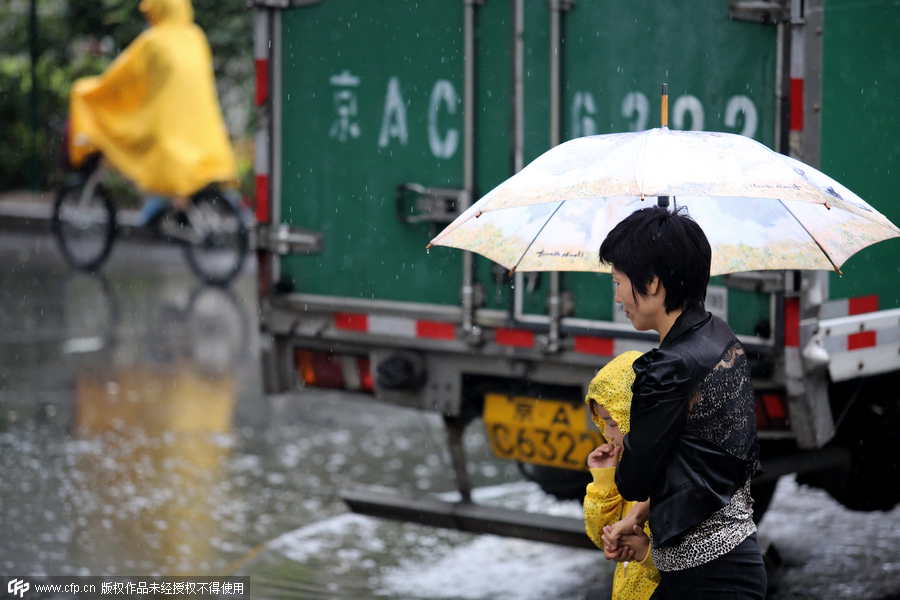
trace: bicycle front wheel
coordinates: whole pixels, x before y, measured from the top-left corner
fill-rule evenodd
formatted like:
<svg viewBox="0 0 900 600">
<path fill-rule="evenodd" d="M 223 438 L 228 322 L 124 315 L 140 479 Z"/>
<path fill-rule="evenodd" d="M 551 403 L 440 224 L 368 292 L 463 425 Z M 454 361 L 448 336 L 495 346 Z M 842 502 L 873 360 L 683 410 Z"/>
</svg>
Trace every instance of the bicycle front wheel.
<svg viewBox="0 0 900 600">
<path fill-rule="evenodd" d="M 240 273 L 249 248 L 249 234 L 245 223 L 237 207 L 216 189 L 202 191 L 194 197 L 186 212 L 188 223 L 194 234 L 185 245 L 186 258 L 191 268 L 202 281 L 214 285 L 225 285 Z"/>
<path fill-rule="evenodd" d="M 55 237 L 66 260 L 75 268 L 88 271 L 96 269 L 108 256 L 111 250 L 116 232 L 116 217 L 115 208 L 106 189 L 100 184 L 95 185 L 92 190 L 87 190 L 84 183 L 61 187 L 55 200 L 51 226 Z"/>
</svg>

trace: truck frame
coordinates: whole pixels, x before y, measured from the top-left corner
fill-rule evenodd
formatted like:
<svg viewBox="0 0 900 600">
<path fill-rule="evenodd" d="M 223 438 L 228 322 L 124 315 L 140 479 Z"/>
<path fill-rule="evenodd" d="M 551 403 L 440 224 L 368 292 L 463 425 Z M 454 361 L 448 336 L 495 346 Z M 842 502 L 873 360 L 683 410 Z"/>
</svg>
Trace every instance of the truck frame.
<svg viewBox="0 0 900 600">
<path fill-rule="evenodd" d="M 306 61 L 324 60 L 298 37 L 345 16 L 349 28 L 360 7 L 354 0 L 255 0 L 256 96 L 260 124 L 256 140 L 256 214 L 264 375 L 267 393 L 295 393 L 309 386 L 342 389 L 371 400 L 443 414 L 460 503 L 365 486 L 349 486 L 342 494 L 351 509 L 368 514 L 478 532 L 486 532 L 592 548 L 580 520 L 497 509 L 473 504 L 462 432 L 500 398 L 566 403 L 582 409 L 587 383 L 608 360 L 626 350 L 654 348 L 654 335 L 638 332 L 617 314 L 580 316 L 575 308 L 586 293 L 560 274 L 509 273 L 462 251 L 453 273 L 459 276 L 457 301 L 417 301 L 385 294 L 329 293 L 318 280 L 298 281 L 295 257 L 314 257 L 328 250 L 340 231 L 362 217 L 354 214 L 318 218 L 319 228 L 290 213 L 302 203 L 326 205 L 332 198 L 326 193 L 297 199 L 295 177 L 295 126 L 328 133 L 333 144 L 360 138 L 359 76 L 334 59 L 331 80 L 335 114 L 306 113 L 300 126 L 290 98 Z M 709 308 L 728 317 L 728 297 L 751 294 L 762 317 L 738 334 L 751 359 L 765 475 L 753 482 L 758 517 L 762 517 L 779 476 L 795 472 L 802 482 L 823 488 L 851 509 L 888 510 L 900 500 L 900 308 L 878 310 L 900 302 L 900 280 L 882 260 L 898 253 L 895 239 L 874 253 L 867 249 L 842 279 L 825 272 L 773 271 L 727 275 L 710 288 Z M 443 0 L 460 34 L 455 61 L 461 77 L 437 80 L 431 88 L 427 133 L 432 155 L 460 167 L 461 177 L 402 180 L 376 191 L 392 220 L 437 231 L 483 194 L 489 120 L 485 91 L 493 77 L 483 64 L 506 63 L 503 143 L 508 176 L 520 170 L 530 157 L 569 138 L 601 131 L 599 93 L 569 90 L 566 75 L 579 51 L 590 57 L 594 47 L 575 40 L 578 12 L 597 10 L 586 0 Z M 885 1 L 847 16 L 854 9 L 842 0 L 732 0 L 694 19 L 710 19 L 710 27 L 748 33 L 747 48 L 758 47 L 757 34 L 773 43 L 758 59 L 740 57 L 762 73 L 765 107 L 748 95 L 721 95 L 720 125 L 751 136 L 768 125 L 764 138 L 771 147 L 817 167 L 837 178 L 854 172 L 847 185 L 867 197 L 866 174 L 858 172 L 867 159 L 878 169 L 900 153 L 894 142 L 867 143 L 862 164 L 832 150 L 847 138 L 878 135 L 878 129 L 899 124 L 896 115 L 841 126 L 835 114 L 856 109 L 859 100 L 841 97 L 840 88 L 857 84 L 853 67 L 870 59 L 883 69 L 900 69 L 900 43 L 884 38 L 878 58 L 864 58 L 847 32 L 850 24 L 884 32 L 900 20 L 900 12 Z M 555 459 L 529 463 L 540 440 L 521 436 L 515 439 L 490 436 L 495 452 L 519 459 L 522 473 L 559 497 L 580 497 L 588 480 L 581 465 L 559 464 L 555 443 L 545 446 Z M 379 148 L 404 150 L 407 120 L 398 77 L 388 77 Z M 674 127 L 702 127 L 704 104 L 687 93 L 674 103 Z M 647 96 L 631 91 L 622 100 L 621 111 L 635 128 L 647 127 Z M 499 59 L 485 52 L 494 19 L 509 28 L 506 54 Z M 539 94 L 543 124 L 534 131 L 531 69 L 542 68 L 547 86 Z M 886 73 L 870 110 L 876 110 L 900 91 Z M 870 196 L 872 204 L 895 222 L 900 212 Z M 529 295 L 536 287 L 544 291 L 537 310 Z M 891 180 L 889 172 L 871 176 L 883 187 Z M 442 126 L 438 116 L 461 122 L 458 128 Z M 626 27 L 621 14 L 604 28 Z M 651 26 L 649 43 L 666 32 Z M 361 163 L 360 178 L 376 167 Z M 384 22 L 400 17 L 385 9 Z M 586 448 L 594 438 L 582 431 Z M 361 254 L 376 252 L 361 245 Z"/>
</svg>

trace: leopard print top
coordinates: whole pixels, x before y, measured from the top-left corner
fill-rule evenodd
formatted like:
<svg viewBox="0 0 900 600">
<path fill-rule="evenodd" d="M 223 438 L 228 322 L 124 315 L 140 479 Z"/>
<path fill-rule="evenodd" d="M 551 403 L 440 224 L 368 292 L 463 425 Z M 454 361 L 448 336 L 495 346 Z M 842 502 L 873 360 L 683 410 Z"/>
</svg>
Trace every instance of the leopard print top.
<svg viewBox="0 0 900 600">
<path fill-rule="evenodd" d="M 738 489 L 727 505 L 717 511 L 707 519 L 689 530 L 677 544 L 651 548 L 653 561 L 658 570 L 664 572 L 688 569 L 710 562 L 732 550 L 757 530 L 756 526 L 752 518 L 753 512 L 752 508 L 753 502 L 750 492 L 750 480 L 748 479 L 742 488 Z"/>
</svg>

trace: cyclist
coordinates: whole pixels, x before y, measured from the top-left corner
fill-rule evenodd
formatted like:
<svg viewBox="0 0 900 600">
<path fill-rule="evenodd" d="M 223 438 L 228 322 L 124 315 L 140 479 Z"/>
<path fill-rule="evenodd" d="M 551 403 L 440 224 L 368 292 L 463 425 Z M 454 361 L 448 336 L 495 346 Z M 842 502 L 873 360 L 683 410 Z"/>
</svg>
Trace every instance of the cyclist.
<svg viewBox="0 0 900 600">
<path fill-rule="evenodd" d="M 158 196 L 170 197 L 178 211 L 185 209 L 189 197 L 211 183 L 236 180 L 235 160 L 217 98 L 210 49 L 204 33 L 193 21 L 193 10 L 190 0 L 142 0 L 139 7 L 150 25 L 113 62 L 102 75 L 77 80 L 73 85 L 70 104 L 69 158 L 74 168 L 80 167 L 93 154 L 100 152 L 109 163 L 152 197 L 144 213 L 163 208 Z"/>
</svg>

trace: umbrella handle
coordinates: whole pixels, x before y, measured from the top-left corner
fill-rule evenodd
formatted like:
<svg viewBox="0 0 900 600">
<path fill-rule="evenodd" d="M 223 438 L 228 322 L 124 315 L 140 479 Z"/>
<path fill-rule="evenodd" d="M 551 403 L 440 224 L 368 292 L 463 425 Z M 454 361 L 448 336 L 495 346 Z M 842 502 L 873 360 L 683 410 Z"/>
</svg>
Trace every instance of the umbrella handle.
<svg viewBox="0 0 900 600">
<path fill-rule="evenodd" d="M 668 101 L 667 84 L 663 82 L 662 86 L 661 99 L 661 128 L 668 128 Z"/>
</svg>

